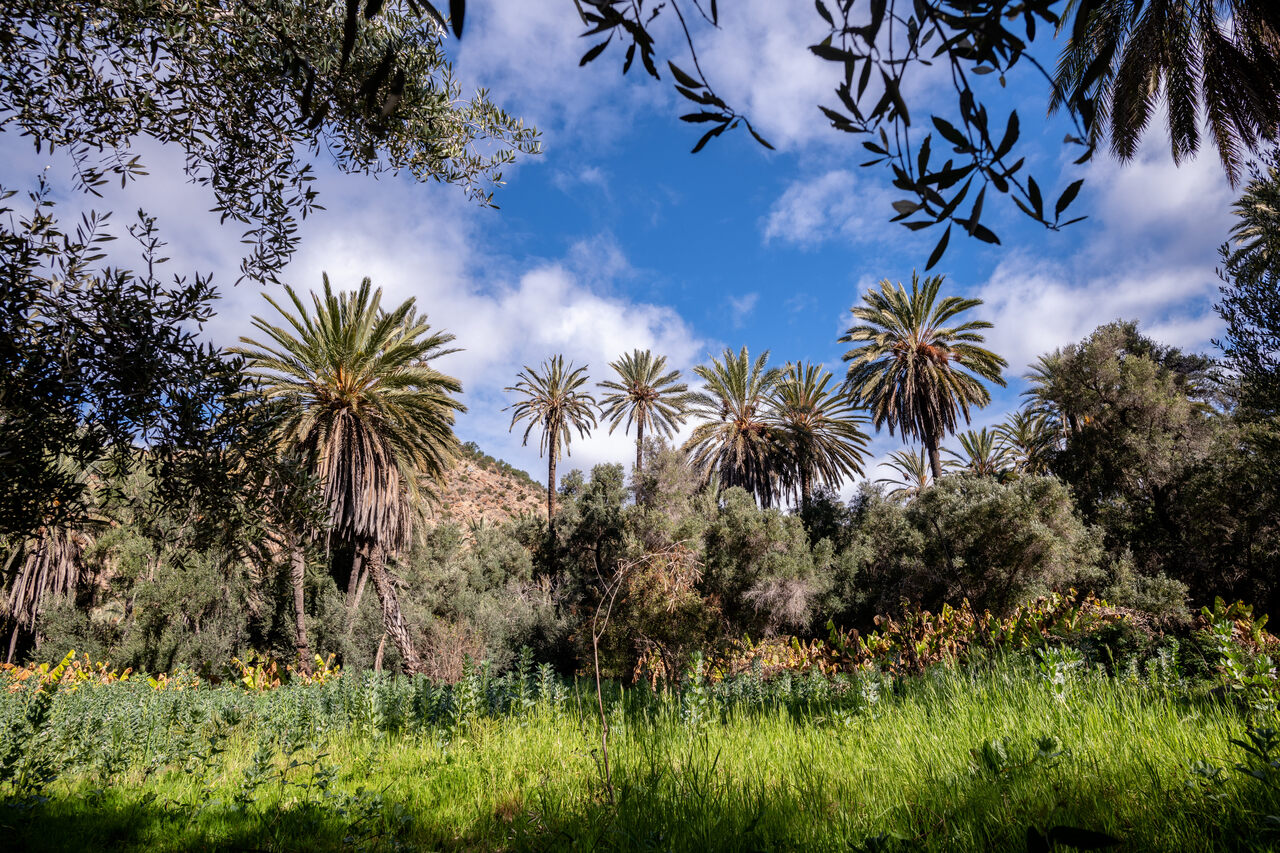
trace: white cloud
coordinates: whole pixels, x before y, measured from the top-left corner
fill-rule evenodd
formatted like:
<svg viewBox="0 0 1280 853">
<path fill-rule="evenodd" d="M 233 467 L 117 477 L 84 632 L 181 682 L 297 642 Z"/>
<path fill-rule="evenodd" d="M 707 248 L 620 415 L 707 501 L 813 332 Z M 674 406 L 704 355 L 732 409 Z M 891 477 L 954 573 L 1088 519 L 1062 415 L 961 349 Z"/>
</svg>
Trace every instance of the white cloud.
<svg viewBox="0 0 1280 853">
<path fill-rule="evenodd" d="M 1086 171 L 1086 187 L 1092 190 L 1092 198 L 1084 201 L 1106 230 L 1100 235 L 1103 256 L 1122 248 L 1121 257 L 1131 254 L 1141 245 L 1155 262 L 1168 265 L 1211 262 L 1217 258 L 1217 247 L 1225 241 L 1230 224 L 1230 207 L 1236 195 L 1224 176 L 1215 149 L 1208 144 L 1196 159 L 1178 166 L 1172 162 L 1166 133 L 1155 125 L 1133 160 L 1123 164 L 1101 152 Z"/>
<path fill-rule="evenodd" d="M 461 41 L 449 46 L 459 78 L 468 86 L 485 86 L 504 108 L 541 129 L 548 147 L 606 144 L 628 132 L 639 110 L 670 102 L 671 94 L 667 85 L 649 85 L 636 68 L 625 79 L 621 73 L 622 51 L 613 48 L 585 67 L 579 67 L 579 59 L 595 41 L 581 38 L 585 28 L 570 2 L 537 1 L 476 4 Z"/>
<path fill-rule="evenodd" d="M 587 166 L 575 171 L 557 170 L 554 174 L 552 180 L 556 187 L 566 194 L 571 195 L 583 188 L 594 187 L 609 195 L 609 189 L 608 179 L 604 170 L 597 166 Z"/>
<path fill-rule="evenodd" d="M 838 169 L 792 182 L 775 202 L 761 223 L 765 241 L 778 240 L 809 248 L 837 239 L 854 243 L 871 243 L 887 238 L 890 228 L 898 228 L 886 221 L 889 204 L 888 194 L 871 181 L 859 179 L 847 169 Z"/>
<path fill-rule="evenodd" d="M 370 183 L 338 179 L 321 190 L 330 209 L 307 222 L 300 252 L 283 277 L 303 292 L 319 286 L 322 272 L 327 272 L 335 288 L 353 288 L 364 275 L 384 289 L 384 303 L 393 305 L 413 296 L 434 327 L 452 331 L 463 351 L 443 358 L 436 366 L 462 380 L 468 412 L 459 419 L 458 433 L 538 477 L 545 477 L 545 461 L 538 458 L 536 440 L 527 448 L 520 447 L 521 430 L 508 432 L 509 416 L 501 410 L 512 401 L 504 391 L 524 365 L 536 367 L 557 352 L 579 365 L 587 364 L 593 385 L 610 374 L 608 363 L 632 348 L 648 348 L 667 356 L 672 367 L 688 368 L 708 346 L 675 310 L 665 305 L 633 300 L 615 293 L 614 283 L 634 273 L 614 239 L 605 234 L 575 243 L 562 258 L 491 257 L 485 253 L 484 225 L 493 212 L 473 208 L 446 187 L 425 187 L 405 182 Z M 228 289 L 209 335 L 226 344 L 249 332 L 249 316 L 271 311 L 251 287 Z M 611 436 L 601 427 L 585 440 L 574 437 L 571 458 L 559 467 L 561 472 L 602 462 L 624 462 L 634 456 L 632 440 L 618 431 Z"/>
<path fill-rule="evenodd" d="M 1022 254 L 1006 258 L 976 294 L 985 304 L 976 312 L 995 325 L 987 335 L 989 347 L 1009 360 L 1012 371 L 1018 372 L 1040 354 L 1081 339 L 1101 324 L 1117 319 L 1139 319 L 1145 331 L 1163 342 L 1193 349 L 1203 347 L 1217 330 L 1217 320 L 1208 301 L 1217 290 L 1211 265 L 1175 269 L 1148 264 L 1112 275 L 1090 272 L 1062 263 L 1038 262 Z"/>
<path fill-rule="evenodd" d="M 1211 150 L 1193 162 L 1176 168 L 1160 133 L 1153 133 L 1132 163 L 1120 164 L 1104 155 L 1087 170 L 1086 196 L 1079 204 L 1097 219 L 1074 227 L 1084 229 L 1089 239 L 1076 256 L 1050 262 L 1027 252 L 1007 255 L 975 295 L 986 302 L 979 312 L 995 324 L 987 339 L 1018 371 L 1038 355 L 1082 338 L 1099 325 L 1117 319 L 1136 319 L 1154 339 L 1184 348 L 1205 350 L 1222 326 L 1212 307 L 1219 283 L 1214 271 L 1218 246 L 1228 234 L 1232 193 Z"/>
<path fill-rule="evenodd" d="M 711 86 L 732 106 L 746 114 L 759 132 L 778 148 L 791 148 L 823 136 L 835 135 L 817 108 L 818 103 L 834 100 L 833 90 L 838 80 L 832 65 L 817 58 L 807 48 L 824 37 L 824 23 L 810 7 L 767 0 L 742 0 L 722 9 L 719 32 L 700 27 L 697 42 L 702 66 L 707 72 Z"/>
</svg>

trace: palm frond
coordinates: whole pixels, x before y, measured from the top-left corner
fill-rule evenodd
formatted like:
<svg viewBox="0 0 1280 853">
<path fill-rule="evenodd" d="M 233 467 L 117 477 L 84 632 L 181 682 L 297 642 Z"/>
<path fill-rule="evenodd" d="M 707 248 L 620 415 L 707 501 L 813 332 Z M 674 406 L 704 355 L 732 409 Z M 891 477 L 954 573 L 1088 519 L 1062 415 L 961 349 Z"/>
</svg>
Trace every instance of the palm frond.
<svg viewBox="0 0 1280 853">
<path fill-rule="evenodd" d="M 956 435 L 962 450 L 958 453 L 949 449 L 945 451 L 952 457 L 948 465 L 952 470 L 959 470 L 976 476 L 997 477 L 1005 473 L 1010 466 L 1005 447 L 998 432 L 985 427 L 979 430 L 967 430 Z"/>
<path fill-rule="evenodd" d="M 593 395 L 581 388 L 588 380 L 586 365 L 574 368 L 572 362 L 566 365 L 563 355 L 556 355 L 543 362 L 541 371 L 526 366 L 517 376 L 517 382 L 503 390 L 522 396 L 517 402 L 506 407 L 504 411 L 512 411 L 511 429 L 521 420 L 529 421 L 522 440 L 526 444 L 534 429 L 540 429 L 539 455 L 563 452 L 569 456 L 573 430 L 583 437 L 597 424 L 598 406 Z"/>
<path fill-rule="evenodd" d="M 261 394 L 281 404 L 277 431 L 283 450 L 299 453 L 319 483 L 332 534 L 346 541 L 376 543 L 394 553 L 407 546 L 421 499 L 432 494 L 431 483 L 439 484 L 461 450 L 453 431 L 456 414 L 466 409 L 454 396 L 462 392 L 460 381 L 431 367 L 431 361 L 454 352 L 452 334 L 433 330 L 410 298 L 389 312 L 381 307 L 382 291 L 365 278 L 354 293 L 335 293 L 326 274 L 321 292 L 312 294 L 310 309 L 290 286 L 284 287 L 292 309 L 265 297 L 285 323 L 282 327 L 256 315 L 252 322 L 269 343 L 245 337 L 234 351 L 246 358 L 246 371 L 258 381 Z"/>
<path fill-rule="evenodd" d="M 789 471 L 785 479 L 799 501 L 807 500 L 815 484 L 838 489 L 846 478 L 864 473 L 862 464 L 870 439 L 861 427 L 869 420 L 858 414 L 853 402 L 839 387 L 832 385 L 833 374 L 821 366 L 802 362 L 787 365 L 775 387 L 771 401 L 771 420 L 782 437 Z"/>
<path fill-rule="evenodd" d="M 931 473 L 929 461 L 923 448 L 916 450 L 902 450 L 891 453 L 889 462 L 885 463 L 895 476 L 879 478 L 875 482 L 890 487 L 886 495 L 892 500 L 905 502 L 913 499 L 931 483 Z"/>
<path fill-rule="evenodd" d="M 981 304 L 979 300 L 956 297 L 937 298 L 944 279 L 938 275 L 922 280 L 913 272 L 911 291 L 885 280 L 865 295 L 862 304 L 851 309 L 855 322 L 839 340 L 857 345 L 842 357 L 848 365 L 845 386 L 856 406 L 869 409 L 875 427 L 924 441 L 936 471 L 940 466 L 936 448 L 943 436 L 956 430 L 960 416 L 968 423 L 972 409 L 988 405 L 991 397 L 983 381 L 1005 385 L 1001 372 L 1008 362 L 979 345 L 984 339 L 979 330 L 990 328 L 990 322 L 976 320 L 945 326 L 958 315 Z"/>
<path fill-rule="evenodd" d="M 785 442 L 771 415 L 771 396 L 782 374 L 777 368 L 767 369 L 768 350 L 753 362 L 744 346 L 737 355 L 727 348 L 720 359 L 712 358 L 710 364 L 697 366 L 693 371 L 704 383 L 704 388 L 688 397 L 690 415 L 702 421 L 684 445 L 690 461 L 706 483 L 717 473 L 724 487 L 739 486 L 752 493 L 763 507 L 773 506 L 785 488 Z"/>
</svg>

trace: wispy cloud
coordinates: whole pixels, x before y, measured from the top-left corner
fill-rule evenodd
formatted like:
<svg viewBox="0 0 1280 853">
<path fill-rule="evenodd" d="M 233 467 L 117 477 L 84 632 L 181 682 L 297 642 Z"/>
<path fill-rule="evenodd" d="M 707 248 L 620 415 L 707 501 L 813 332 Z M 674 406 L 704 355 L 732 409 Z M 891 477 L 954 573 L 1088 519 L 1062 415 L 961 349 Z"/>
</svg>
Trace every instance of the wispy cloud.
<svg viewBox="0 0 1280 853">
<path fill-rule="evenodd" d="M 790 243 L 806 248 L 815 248 L 827 242 L 870 243 L 885 239 L 891 235 L 895 227 L 886 221 L 886 212 L 889 208 L 887 194 L 872 182 L 858 177 L 847 169 L 834 169 L 821 174 L 793 181 L 772 205 L 761 223 L 764 240 Z"/>
<path fill-rule="evenodd" d="M 575 171 L 556 170 L 552 180 L 556 187 L 567 194 L 572 194 L 581 188 L 592 187 L 599 189 L 607 194 L 609 189 L 607 176 L 604 170 L 597 166 L 586 166 Z"/>
<path fill-rule="evenodd" d="M 584 26 L 570 3 L 544 2 L 477 3 L 474 13 L 468 15 L 466 37 L 450 47 L 459 78 L 469 87 L 485 86 L 502 106 L 542 130 L 549 148 L 580 147 L 606 148 L 629 131 L 639 110 L 672 103 L 672 94 L 666 85 L 650 85 L 619 73 L 619 61 L 608 55 L 581 68 L 578 60 L 590 45 L 581 38 Z"/>
<path fill-rule="evenodd" d="M 734 328 L 741 328 L 756 306 L 759 299 L 759 293 L 751 292 L 738 297 L 731 297 L 728 300 Z"/>
</svg>

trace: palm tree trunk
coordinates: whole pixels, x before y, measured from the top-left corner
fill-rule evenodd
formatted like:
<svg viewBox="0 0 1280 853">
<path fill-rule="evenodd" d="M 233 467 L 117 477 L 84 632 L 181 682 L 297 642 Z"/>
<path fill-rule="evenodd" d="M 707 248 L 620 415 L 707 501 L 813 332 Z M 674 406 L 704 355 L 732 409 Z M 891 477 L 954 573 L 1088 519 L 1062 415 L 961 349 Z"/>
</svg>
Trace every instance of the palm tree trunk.
<svg viewBox="0 0 1280 853">
<path fill-rule="evenodd" d="M 636 457 L 635 465 L 633 471 L 633 481 L 638 485 L 642 467 L 642 455 L 643 433 L 644 428 L 642 422 L 637 422 Z"/>
<path fill-rule="evenodd" d="M 352 565 L 346 594 L 347 618 L 347 624 L 349 629 L 354 623 L 368 576 L 366 561 L 362 549 L 356 549 L 352 559 Z"/>
<path fill-rule="evenodd" d="M 811 486 L 809 474 L 805 471 L 801 471 L 800 476 L 801 502 L 801 507 L 807 506 L 809 502 L 811 493 Z"/>
<path fill-rule="evenodd" d="M 367 569 L 361 573 L 354 597 L 351 603 L 351 618 L 354 619 L 362 600 L 363 593 L 366 587 L 369 576 Z"/>
<path fill-rule="evenodd" d="M 409 675 L 420 670 L 420 661 L 414 648 L 409 628 L 401 612 L 394 587 L 386 571 L 386 550 L 380 545 L 362 546 L 367 548 L 364 557 L 368 573 L 372 579 L 376 589 L 383 614 L 384 628 L 395 644 L 401 656 L 403 668 Z"/>
<path fill-rule="evenodd" d="M 14 662 L 14 657 L 20 625 L 19 621 L 15 620 L 8 647 L 6 663 L 11 664 Z"/>
<path fill-rule="evenodd" d="M 549 457 L 547 495 L 548 529 L 554 541 L 554 528 L 556 485 L 556 476 L 557 462 L 556 449 L 553 444 L 550 450 Z"/>
<path fill-rule="evenodd" d="M 943 476 L 940 458 L 939 444 L 939 440 L 936 434 L 929 433 L 925 437 L 925 441 L 935 484 Z"/>
<path fill-rule="evenodd" d="M 295 539 L 291 562 L 291 577 L 295 622 L 295 639 L 300 671 L 304 673 L 310 673 L 311 669 L 312 654 L 308 642 L 306 627 L 305 602 L 305 576 L 306 560 L 301 538 Z"/>
</svg>

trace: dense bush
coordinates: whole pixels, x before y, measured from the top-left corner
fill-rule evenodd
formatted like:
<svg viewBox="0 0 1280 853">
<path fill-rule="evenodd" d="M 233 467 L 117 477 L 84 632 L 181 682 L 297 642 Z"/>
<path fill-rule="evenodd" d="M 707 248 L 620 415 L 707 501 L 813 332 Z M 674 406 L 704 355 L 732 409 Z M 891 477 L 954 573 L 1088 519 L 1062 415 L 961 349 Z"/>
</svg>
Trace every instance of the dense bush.
<svg viewBox="0 0 1280 853">
<path fill-rule="evenodd" d="M 1052 471 L 1071 487 L 1085 521 L 1105 532 L 1105 546 L 1113 561 L 1129 560 L 1137 578 L 1164 577 L 1186 585 L 1192 598 L 1204 604 L 1219 594 L 1278 605 L 1275 567 L 1280 556 L 1280 479 L 1276 419 L 1258 417 L 1237 407 L 1238 384 L 1209 359 L 1163 346 L 1139 334 L 1135 324 L 1118 322 L 1100 327 L 1086 339 L 1042 358 L 1033 388 L 1038 404 L 1057 419 L 1065 439 L 1051 462 Z"/>
<path fill-rule="evenodd" d="M 935 605 L 967 599 L 976 606 L 1002 613 L 1014 606 L 1057 589 L 1094 586 L 1101 579 L 1097 568 L 1101 554 L 1101 531 L 1087 528 L 1078 517 L 1067 489 L 1053 477 L 1026 476 L 1005 484 L 993 478 L 958 475 L 944 478 L 923 492 L 907 508 L 907 518 L 921 534 L 926 577 L 914 581 L 922 592 L 912 600 Z"/>
</svg>

